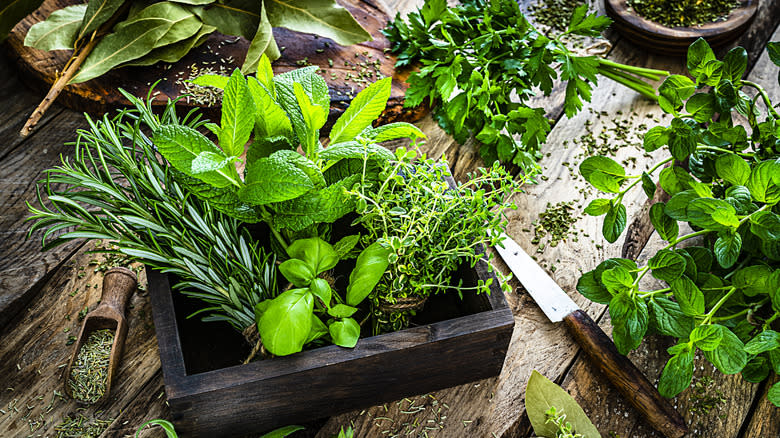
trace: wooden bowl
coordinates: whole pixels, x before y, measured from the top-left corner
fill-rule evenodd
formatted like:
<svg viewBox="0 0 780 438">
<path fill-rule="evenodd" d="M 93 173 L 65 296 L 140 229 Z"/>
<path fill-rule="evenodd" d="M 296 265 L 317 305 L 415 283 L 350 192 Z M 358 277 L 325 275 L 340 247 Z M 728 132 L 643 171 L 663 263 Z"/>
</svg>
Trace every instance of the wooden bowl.
<svg viewBox="0 0 780 438">
<path fill-rule="evenodd" d="M 604 0 L 606 12 L 614 21 L 613 25 L 618 32 L 632 42 L 646 49 L 656 53 L 667 55 L 681 55 L 687 53 L 688 46 L 701 36 L 714 48 L 719 48 L 742 35 L 750 24 L 756 13 L 759 0 L 742 0 L 739 6 L 728 15 L 726 20 L 704 24 L 699 26 L 679 27 L 668 27 L 649 20 L 639 15 L 627 5 L 627 0 Z"/>
</svg>

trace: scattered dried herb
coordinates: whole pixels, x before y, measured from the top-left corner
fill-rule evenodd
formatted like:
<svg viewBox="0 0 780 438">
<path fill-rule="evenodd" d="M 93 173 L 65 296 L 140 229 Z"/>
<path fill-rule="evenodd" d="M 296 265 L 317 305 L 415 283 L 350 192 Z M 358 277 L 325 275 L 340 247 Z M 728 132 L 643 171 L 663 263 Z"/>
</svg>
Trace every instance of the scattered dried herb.
<svg viewBox="0 0 780 438">
<path fill-rule="evenodd" d="M 576 0 L 540 0 L 528 7 L 536 23 L 547 27 L 551 30 L 560 32 L 566 30 L 569 24 L 572 15 L 577 7 L 580 7 L 583 3 L 590 4 L 590 1 Z"/>
<path fill-rule="evenodd" d="M 68 416 L 58 425 L 54 429 L 57 433 L 57 438 L 97 438 L 104 432 L 113 421 L 113 419 L 108 419 L 104 420 L 96 418 L 88 418 L 80 413 L 73 417 Z"/>
<path fill-rule="evenodd" d="M 562 241 L 565 241 L 569 234 L 572 225 L 578 220 L 577 216 L 572 214 L 574 201 L 556 203 L 555 205 L 548 203 L 545 210 L 539 214 L 539 219 L 534 222 L 534 237 L 531 243 L 537 246 L 537 252 L 542 253 L 546 246 L 555 247 Z M 548 236 L 547 244 L 542 243 L 542 239 Z"/>
<path fill-rule="evenodd" d="M 640 15 L 650 20 L 669 27 L 692 26 L 704 24 L 725 19 L 733 9 L 739 6 L 740 2 L 735 0 L 628 0 L 628 4 Z"/>
<path fill-rule="evenodd" d="M 109 329 L 103 329 L 92 332 L 79 350 L 71 372 L 68 384 L 69 384 L 73 398 L 86 403 L 94 403 L 104 394 L 107 386 L 108 369 L 111 350 L 114 338 L 114 331 Z"/>
</svg>

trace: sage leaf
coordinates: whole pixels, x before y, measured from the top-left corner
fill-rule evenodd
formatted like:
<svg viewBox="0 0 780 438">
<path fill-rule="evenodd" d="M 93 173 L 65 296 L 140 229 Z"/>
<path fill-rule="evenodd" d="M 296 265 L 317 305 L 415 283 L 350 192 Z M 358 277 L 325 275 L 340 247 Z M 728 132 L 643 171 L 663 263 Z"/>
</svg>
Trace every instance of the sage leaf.
<svg viewBox="0 0 780 438">
<path fill-rule="evenodd" d="M 566 421 L 572 425 L 573 432 L 580 434 L 585 438 L 597 438 L 601 436 L 598 431 L 578 404 L 567 392 L 535 370 L 534 370 L 529 378 L 525 394 L 526 412 L 533 427 L 535 434 L 542 437 L 556 437 L 559 430 L 554 424 L 547 421 L 546 413 L 551 407 L 555 407 L 557 412 L 566 414 Z"/>
<path fill-rule="evenodd" d="M 25 17 L 35 11 L 43 2 L 42 0 L 11 0 L 4 3 L 0 8 L 0 42 L 6 39 L 9 33 L 16 25 L 20 21 Z"/>
<path fill-rule="evenodd" d="M 160 154 L 176 169 L 218 188 L 226 187 L 232 184 L 237 184 L 238 176 L 233 163 L 229 162 L 221 169 L 196 174 L 192 173 L 192 162 L 203 152 L 208 152 L 223 156 L 223 152 L 218 148 L 207 138 L 194 129 L 179 125 L 163 125 L 155 131 L 153 138 L 154 143 L 157 147 Z"/>
<path fill-rule="evenodd" d="M 384 274 L 389 264 L 389 257 L 391 250 L 383 246 L 379 242 L 374 242 L 363 250 L 358 257 L 354 268 L 350 275 L 349 282 L 347 288 L 346 303 L 352 306 L 356 306 L 366 298 L 376 286 Z"/>
<path fill-rule="evenodd" d="M 247 163 L 245 185 L 238 192 L 239 198 L 248 203 L 255 205 L 262 205 L 296 198 L 314 188 L 313 184 L 307 175 L 291 163 L 287 162 L 284 158 L 272 154 L 271 156 Z"/>
<path fill-rule="evenodd" d="M 281 55 L 280 51 L 274 38 L 272 26 L 268 19 L 265 7 L 263 4 L 261 11 L 258 27 L 248 49 L 245 60 L 241 68 L 242 73 L 247 74 L 256 73 L 261 56 L 265 54 L 269 59 L 278 59 Z"/>
<path fill-rule="evenodd" d="M 313 33 L 333 40 L 337 43 L 345 46 L 372 40 L 371 35 L 357 23 L 350 13 L 333 0 L 266 0 L 264 2 L 270 23 L 275 27 L 284 27 L 294 31 L 306 33 Z"/>
<path fill-rule="evenodd" d="M 92 33 L 111 18 L 125 2 L 122 0 L 89 0 L 86 6 L 85 12 L 81 17 L 77 38 L 80 39 Z"/>
<path fill-rule="evenodd" d="M 390 95 L 391 87 L 391 78 L 388 77 L 380 80 L 370 85 L 355 96 L 347 109 L 336 121 L 332 128 L 329 136 L 331 144 L 352 140 L 374 121 L 384 110 Z"/>
<path fill-rule="evenodd" d="M 69 6 L 53 11 L 45 21 L 39 22 L 30 27 L 24 41 L 24 45 L 45 51 L 56 50 L 73 50 L 77 36 L 87 5 L 77 5 Z"/>
<path fill-rule="evenodd" d="M 660 378 L 658 385 L 658 390 L 661 395 L 665 397 L 670 398 L 675 396 L 684 390 L 691 384 L 694 368 L 694 350 L 688 349 L 672 356 L 665 366 Z"/>
<path fill-rule="evenodd" d="M 339 321 L 332 322 L 329 327 L 329 331 L 334 344 L 337 345 L 348 348 L 353 348 L 357 344 L 360 334 L 360 326 L 353 318 L 344 318 Z"/>
<path fill-rule="evenodd" d="M 301 351 L 306 340 L 311 330 L 314 300 L 312 294 L 306 289 L 293 289 L 284 292 L 272 300 L 271 303 L 263 313 L 257 324 L 259 333 L 265 348 L 274 355 L 282 356 L 292 354 Z"/>
<path fill-rule="evenodd" d="M 247 84 L 246 80 L 238 69 L 234 70 L 224 89 L 219 136 L 218 135 L 220 146 L 228 156 L 239 156 L 243 154 L 245 145 L 248 141 L 254 127 L 255 106 Z"/>
</svg>

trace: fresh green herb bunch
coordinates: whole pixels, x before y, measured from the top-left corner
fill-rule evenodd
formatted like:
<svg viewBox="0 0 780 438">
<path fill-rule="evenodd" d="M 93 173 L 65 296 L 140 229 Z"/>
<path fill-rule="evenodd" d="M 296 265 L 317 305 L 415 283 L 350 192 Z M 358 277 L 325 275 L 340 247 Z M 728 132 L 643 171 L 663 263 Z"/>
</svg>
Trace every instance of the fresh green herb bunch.
<svg viewBox="0 0 780 438">
<path fill-rule="evenodd" d="M 489 292 L 490 281 L 481 282 L 474 288 L 451 284 L 452 275 L 461 262 L 473 266 L 484 261 L 492 271 L 490 260 L 482 252 L 485 246 L 494 246 L 506 222 L 503 214 L 505 209 L 515 207 L 509 199 L 521 186 L 498 162 L 489 168 L 482 168 L 463 184 L 451 187 L 446 180 L 450 175 L 446 160 L 438 161 L 421 156 L 417 161 L 417 151 L 400 148 L 395 153 L 396 163 L 382 172 L 379 187 L 369 187 L 364 183 L 353 194 L 357 196 L 359 218 L 354 221 L 365 228 L 364 243 L 377 242 L 390 249 L 389 268 L 371 295 L 374 333 L 401 329 L 408 326 L 410 318 L 415 312 L 413 304 L 419 304 L 430 295 L 448 290 Z M 402 303 L 409 303 L 409 309 L 404 310 L 397 306 Z"/>
<path fill-rule="evenodd" d="M 592 87 L 600 74 L 623 84 L 654 100 L 656 91 L 641 78 L 657 80 L 669 72 L 622 65 L 593 56 L 575 56 L 560 39 L 568 35 L 598 36 L 611 22 L 608 18 L 587 13 L 588 7 L 586 3 L 575 10 L 569 21 L 567 30 L 555 38 L 549 38 L 536 30 L 521 12 L 516 0 L 472 0 L 450 8 L 444 0 L 427 0 L 419 11 L 409 14 L 406 21 L 398 16 L 384 32 L 393 44 L 393 52 L 398 54 L 397 67 L 420 63 L 420 69 L 409 75 L 405 106 L 419 106 L 427 98 L 433 107 L 433 114 L 442 128 L 462 144 L 472 134 L 481 142 L 480 153 L 487 163 L 497 160 L 517 164 L 526 174 L 538 171 L 539 150 L 551 128 L 542 108 L 530 108 L 526 102 L 539 89 L 547 96 L 552 90 L 554 80 L 559 77 L 552 65 L 559 64 L 560 78 L 567 82 L 564 109 L 568 118 L 576 114 L 591 97 Z"/>
<path fill-rule="evenodd" d="M 88 129 L 78 131 L 73 161 L 63 156 L 62 164 L 50 170 L 38 188 L 38 206 L 27 205 L 33 214 L 30 234 L 39 229 L 47 229 L 43 236 L 44 250 L 73 239 L 102 239 L 115 241 L 117 251 L 151 267 L 177 276 L 180 280 L 174 287 L 189 296 L 205 301 L 209 306 L 200 311 L 209 313 L 204 320 L 228 322 L 240 332 L 255 323 L 254 307 L 260 302 L 277 294 L 275 261 L 237 220 L 215 210 L 210 204 L 190 195 L 178 181 L 186 181 L 191 188 L 200 182 L 175 171 L 158 158 L 150 140 L 143 132 L 162 125 L 175 125 L 195 129 L 204 124 L 196 117 L 177 118 L 174 102 L 170 102 L 160 117 L 152 113 L 151 100 L 143 102 L 126 93 L 137 108 L 95 121 L 87 117 Z M 51 234 L 71 227 L 76 229 L 50 239 Z M 41 187 L 48 196 L 48 204 L 41 195 Z"/>
<path fill-rule="evenodd" d="M 274 76 L 269 59 L 264 55 L 260 61 L 257 77 L 244 77 L 238 69 L 229 77 L 209 75 L 199 77 L 196 83 L 224 89 L 220 126 L 209 122 L 205 126 L 217 136 L 219 146 L 196 129 L 178 124 L 162 124 L 154 129 L 153 141 L 159 152 L 174 168 L 198 182 L 196 186 L 183 182 L 187 189 L 221 212 L 247 222 L 263 222 L 268 223 L 282 249 L 297 238 L 323 235 L 320 224 L 329 224 L 354 210 L 354 200 L 345 192 L 362 179 L 376 179 L 380 168 L 392 157 L 392 153 L 376 143 L 403 137 L 425 137 L 415 126 L 405 123 L 393 123 L 374 129 L 370 124 L 383 112 L 390 93 L 390 78 L 382 79 L 361 91 L 331 129 L 329 146 L 325 149 L 320 143 L 320 130 L 327 120 L 330 104 L 327 84 L 317 73 L 318 67 L 306 67 Z M 243 178 L 239 176 L 235 162 L 246 162 Z"/>
<path fill-rule="evenodd" d="M 579 279 L 577 290 L 589 299 L 609 306 L 615 343 L 623 355 L 638 347 L 645 335 L 655 333 L 676 337 L 680 341 L 668 350 L 672 356 L 664 369 L 659 384 L 659 393 L 670 398 L 690 386 L 697 348 L 718 369 L 727 375 L 742 372 L 743 378 L 754 383 L 763 380 L 773 371 L 780 374 L 780 193 L 780 119 L 763 87 L 742 78 L 748 61 L 744 48 L 733 48 L 722 61 L 717 59 L 707 43 L 701 38 L 688 49 L 687 68 L 695 80 L 679 75 L 670 76 L 659 88 L 661 109 L 674 116 L 670 125 L 651 128 L 644 136 L 644 148 L 649 152 L 665 146 L 672 155 L 641 175 L 626 175 L 622 166 L 607 157 L 590 157 L 581 164 L 580 172 L 596 189 L 617 195 L 611 199 L 595 199 L 585 211 L 593 215 L 605 215 L 603 232 L 608 241 L 615 241 L 623 230 L 627 214 L 621 201 L 626 191 L 641 183 L 648 197 L 652 197 L 658 185 L 672 197 L 668 202 L 653 204 L 648 214 L 656 232 L 669 244 L 656 252 L 643 267 L 628 259 L 608 259 Z M 666 284 L 657 290 L 643 290 L 639 283 L 647 273 Z M 769 43 L 770 59 L 780 66 L 780 43 Z M 769 399 L 780 407 L 780 383 L 769 390 Z M 656 183 L 651 175 L 668 162 L 672 165 L 661 170 Z M 748 122 L 735 125 L 737 113 Z M 744 91 L 751 88 L 757 90 L 753 98 Z M 695 237 L 701 246 L 688 246 Z M 760 108 L 763 99 L 766 115 Z M 694 231 L 679 233 L 688 227 Z"/>
<path fill-rule="evenodd" d="M 735 8 L 741 3 L 735 0 L 629 0 L 628 5 L 634 9 L 638 14 L 650 20 L 670 27 L 689 26 L 699 25 L 723 19 Z"/>
<path fill-rule="evenodd" d="M 566 421 L 566 414 L 559 412 L 553 405 L 545 412 L 546 418 L 546 422 L 555 425 L 558 429 L 554 438 L 583 438 L 583 435 L 573 432 L 573 427 L 570 423 Z"/>
</svg>

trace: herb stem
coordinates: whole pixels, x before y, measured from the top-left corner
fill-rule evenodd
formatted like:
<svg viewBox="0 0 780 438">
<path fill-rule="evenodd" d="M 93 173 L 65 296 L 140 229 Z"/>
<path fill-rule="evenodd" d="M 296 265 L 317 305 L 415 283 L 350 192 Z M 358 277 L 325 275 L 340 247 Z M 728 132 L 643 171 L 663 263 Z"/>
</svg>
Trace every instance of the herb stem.
<svg viewBox="0 0 780 438">
<path fill-rule="evenodd" d="M 735 287 L 731 287 L 728 291 L 713 307 L 706 315 L 701 325 L 704 325 L 710 323 L 711 319 L 720 308 L 731 296 L 738 289 Z"/>
<path fill-rule="evenodd" d="M 703 235 L 713 232 L 715 230 L 706 229 L 698 231 L 680 237 L 673 242 L 669 243 L 664 249 L 669 249 L 676 246 L 679 243 L 683 241 Z"/>
<path fill-rule="evenodd" d="M 597 69 L 600 74 L 615 81 L 624 85 L 627 87 L 636 91 L 649 99 L 657 101 L 658 97 L 654 93 L 650 93 L 647 87 L 644 87 L 637 84 L 637 82 L 627 80 L 624 78 L 604 68 Z"/>
<path fill-rule="evenodd" d="M 742 84 L 755 88 L 758 91 L 765 103 L 768 111 L 775 119 L 780 119 L 780 114 L 778 114 L 774 108 L 770 99 L 764 88 L 760 85 L 754 82 L 747 80 L 741 80 Z"/>
<path fill-rule="evenodd" d="M 634 66 L 622 64 L 603 58 L 599 58 L 599 62 L 602 66 L 606 66 L 628 72 L 653 80 L 659 80 L 663 77 L 671 75 L 669 71 Z"/>
</svg>

